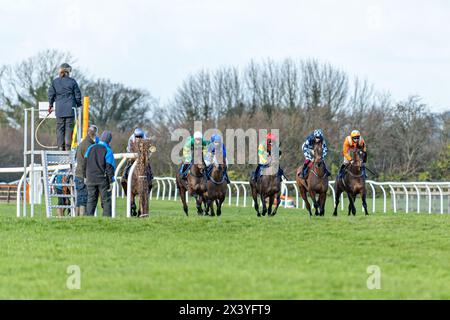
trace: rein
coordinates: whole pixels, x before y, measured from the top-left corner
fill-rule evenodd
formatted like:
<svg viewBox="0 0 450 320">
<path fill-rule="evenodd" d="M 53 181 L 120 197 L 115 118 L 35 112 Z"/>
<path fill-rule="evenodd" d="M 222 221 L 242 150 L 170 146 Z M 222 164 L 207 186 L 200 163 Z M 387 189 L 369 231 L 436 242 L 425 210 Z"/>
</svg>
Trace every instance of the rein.
<svg viewBox="0 0 450 320">
<path fill-rule="evenodd" d="M 207 174 L 207 177 L 213 184 L 218 185 L 222 185 L 225 181 L 225 173 L 223 169 L 222 172 L 222 178 L 220 182 L 216 181 L 212 176 L 213 175 Z"/>
<path fill-rule="evenodd" d="M 355 174 L 348 170 L 351 166 L 352 168 L 352 165 L 349 165 L 346 169 L 346 173 L 347 173 L 351 176 L 355 178 L 358 178 L 363 177 L 363 173 L 361 170 L 360 174 Z"/>
<path fill-rule="evenodd" d="M 200 173 L 200 175 L 196 175 L 191 172 L 190 170 L 192 167 L 192 163 L 189 167 L 189 175 L 193 176 L 191 177 L 199 178 L 203 178 L 204 176 L 204 174 Z"/>
<path fill-rule="evenodd" d="M 324 179 L 326 176 L 326 172 L 324 172 L 322 176 L 319 176 L 315 170 L 316 166 L 316 162 L 315 161 L 312 169 L 313 170 L 311 170 L 314 175 L 320 179 Z"/>
</svg>

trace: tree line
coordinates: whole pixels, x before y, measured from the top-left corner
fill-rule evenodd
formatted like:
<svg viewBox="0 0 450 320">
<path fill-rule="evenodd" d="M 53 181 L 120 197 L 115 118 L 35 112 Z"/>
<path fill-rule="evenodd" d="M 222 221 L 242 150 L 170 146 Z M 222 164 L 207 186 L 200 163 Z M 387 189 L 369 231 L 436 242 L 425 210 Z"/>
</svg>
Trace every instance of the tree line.
<svg viewBox="0 0 450 320">
<path fill-rule="evenodd" d="M 227 128 L 238 129 L 280 129 L 282 156 L 281 160 L 289 179 L 294 179 L 295 171 L 303 159 L 301 146 L 307 135 L 317 127 L 324 130 L 330 151 L 327 163 L 335 174 L 342 160 L 341 150 L 344 138 L 354 129 L 360 129 L 368 145 L 368 166 L 379 174 L 378 180 L 450 180 L 450 112 L 432 113 L 428 105 L 418 96 L 411 96 L 396 102 L 389 93 L 377 91 L 368 81 L 350 77 L 346 72 L 331 65 L 314 60 L 292 60 L 276 61 L 269 59 L 261 62 L 251 61 L 245 68 L 225 67 L 214 70 L 202 70 L 188 76 L 168 102 L 160 103 L 146 90 L 131 87 L 104 79 L 97 79 L 87 75 L 77 68 L 73 76 L 78 80 L 83 94 L 91 97 L 91 121 L 102 129 L 111 129 L 114 133 L 113 147 L 117 151 L 124 151 L 127 139 L 136 126 L 143 126 L 158 146 L 158 152 L 154 155 L 152 164 L 156 175 L 174 175 L 177 169 L 170 159 L 171 150 L 176 143 L 170 140 L 171 132 L 177 128 L 193 129 L 194 121 L 202 120 L 204 129 L 217 128 L 224 132 Z M 0 167 L 20 165 L 22 144 L 13 145 L 5 138 L 15 136 L 20 140 L 23 108 L 34 106 L 40 101 L 46 101 L 48 86 L 57 73 L 58 67 L 62 60 L 75 64 L 75 60 L 70 54 L 53 51 L 45 51 L 15 65 L 0 67 L 0 129 L 2 136 L 0 148 L 7 151 L 0 154 Z M 235 166 L 230 167 L 230 177 L 237 179 L 247 179 L 252 166 Z M 46 141 L 53 141 L 54 124 L 48 122 L 43 130 Z"/>
</svg>

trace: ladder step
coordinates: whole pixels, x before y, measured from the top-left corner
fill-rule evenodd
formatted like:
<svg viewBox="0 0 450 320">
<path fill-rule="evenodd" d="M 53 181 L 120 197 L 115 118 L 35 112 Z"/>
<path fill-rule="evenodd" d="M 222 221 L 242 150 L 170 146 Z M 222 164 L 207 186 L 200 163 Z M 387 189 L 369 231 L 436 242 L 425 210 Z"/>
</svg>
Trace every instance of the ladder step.
<svg viewBox="0 0 450 320">
<path fill-rule="evenodd" d="M 48 206 L 51 208 L 60 209 L 73 209 L 71 208 L 75 209 L 76 207 L 76 206 L 60 205 L 56 205 L 52 206 Z"/>
<path fill-rule="evenodd" d="M 70 172 L 59 172 L 54 175 L 56 176 L 73 176 L 74 174 Z"/>
<path fill-rule="evenodd" d="M 65 195 L 51 194 L 50 196 L 54 198 L 75 198 L 75 196 L 73 195 Z"/>
<path fill-rule="evenodd" d="M 53 186 L 68 187 L 75 187 L 75 185 L 73 184 L 63 184 L 51 183 L 48 185 Z"/>
</svg>

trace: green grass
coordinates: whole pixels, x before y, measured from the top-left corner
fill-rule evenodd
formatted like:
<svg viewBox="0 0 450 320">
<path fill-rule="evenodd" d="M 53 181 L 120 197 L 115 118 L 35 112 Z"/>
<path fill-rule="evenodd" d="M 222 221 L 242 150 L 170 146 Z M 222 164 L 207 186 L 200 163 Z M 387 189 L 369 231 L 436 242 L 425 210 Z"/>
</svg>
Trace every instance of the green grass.
<svg viewBox="0 0 450 320">
<path fill-rule="evenodd" d="M 281 209 L 276 217 L 258 219 L 251 208 L 226 207 L 221 218 L 198 217 L 191 206 L 191 217 L 185 217 L 178 202 L 151 201 L 151 218 L 144 220 L 120 218 L 112 220 L 102 218 L 50 219 L 43 218 L 43 208 L 37 208 L 38 218 L 16 219 L 14 205 L 0 205 L 0 299 L 396 299 L 450 299 L 450 215 L 404 214 L 378 214 L 365 217 L 358 212 L 358 217 L 348 217 L 343 213 L 337 218 L 331 217 L 328 209 L 326 217 L 309 219 L 304 210 Z M 81 290 L 66 289 L 67 268 L 70 264 L 81 267 Z M 366 283 L 369 276 L 367 269 L 371 264 L 381 267 L 381 290 L 368 290 Z M 119 199 L 118 210 L 123 216 L 124 202 Z"/>
</svg>

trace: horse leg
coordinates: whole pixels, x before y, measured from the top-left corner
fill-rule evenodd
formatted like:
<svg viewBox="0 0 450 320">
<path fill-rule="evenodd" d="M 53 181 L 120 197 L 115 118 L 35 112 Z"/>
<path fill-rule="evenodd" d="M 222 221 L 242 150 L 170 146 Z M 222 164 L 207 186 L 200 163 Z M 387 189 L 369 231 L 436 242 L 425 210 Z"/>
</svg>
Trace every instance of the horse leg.
<svg viewBox="0 0 450 320">
<path fill-rule="evenodd" d="M 136 207 L 135 196 L 136 196 L 132 191 L 131 196 L 131 216 L 134 217 L 138 216 L 137 205 Z"/>
<path fill-rule="evenodd" d="M 144 218 L 149 216 L 149 209 L 148 196 L 148 192 L 146 191 L 145 190 L 144 194 L 140 195 L 140 201 L 141 213 L 140 217 Z"/>
<path fill-rule="evenodd" d="M 198 215 L 204 215 L 204 212 L 202 207 L 203 201 L 203 200 L 202 196 L 198 195 L 196 197 L 196 203 L 197 211 Z"/>
<path fill-rule="evenodd" d="M 325 214 L 325 206 L 327 197 L 327 193 L 326 192 L 319 194 L 319 200 L 320 212 L 320 216 L 324 216 Z"/>
<path fill-rule="evenodd" d="M 312 199 L 315 211 L 315 216 L 319 216 L 319 205 L 316 199 L 316 195 L 315 191 L 310 190 L 310 192 L 309 192 Z"/>
<path fill-rule="evenodd" d="M 260 217 L 261 215 L 259 209 L 258 197 L 256 189 L 256 187 L 251 186 L 252 198 L 253 198 L 254 206 L 255 209 L 257 213 L 257 216 Z"/>
<path fill-rule="evenodd" d="M 367 192 L 363 191 L 362 196 L 362 201 L 366 217 L 367 216 L 369 215 L 367 205 L 366 193 Z"/>
<path fill-rule="evenodd" d="M 339 188 L 339 186 L 338 185 L 336 189 L 335 202 L 335 206 L 333 214 L 333 216 L 337 216 L 337 212 L 340 201 L 341 193 L 342 195 L 343 190 Z"/>
<path fill-rule="evenodd" d="M 186 189 L 179 187 L 179 191 L 181 200 L 183 205 L 183 209 L 185 213 L 186 216 L 188 216 L 188 206 L 186 200 Z"/>
<path fill-rule="evenodd" d="M 225 197 L 218 199 L 217 201 L 216 199 L 217 211 L 217 216 L 221 216 L 222 212 L 221 209 L 222 211 L 222 205 L 225 199 Z"/>
<path fill-rule="evenodd" d="M 276 205 L 274 210 L 272 216 L 275 216 L 277 213 L 279 207 L 281 203 L 281 193 L 276 193 L 274 196 L 274 197 L 276 200 Z"/>
<path fill-rule="evenodd" d="M 211 200 L 206 200 L 205 203 L 205 215 L 208 216 L 209 214 L 209 213 L 211 206 Z"/>
<path fill-rule="evenodd" d="M 262 203 L 262 216 L 265 216 L 267 213 L 267 207 L 266 200 L 264 196 L 265 195 L 260 195 Z"/>
<path fill-rule="evenodd" d="M 275 195 L 272 195 L 270 196 L 269 197 L 268 212 L 268 216 L 272 216 L 272 207 L 274 203 L 275 197 Z"/>
<path fill-rule="evenodd" d="M 308 211 L 311 218 L 312 214 L 312 213 L 310 204 L 308 200 L 306 189 L 302 186 L 300 186 L 300 192 L 301 196 L 305 203 L 306 208 Z"/>
<path fill-rule="evenodd" d="M 354 199 L 355 199 L 353 195 L 349 192 L 347 192 L 348 197 L 349 201 L 348 210 L 348 214 L 349 216 L 352 215 L 354 204 Z"/>
<path fill-rule="evenodd" d="M 356 195 L 357 197 L 356 193 L 354 196 L 353 194 L 353 201 L 352 212 L 353 216 L 356 216 L 356 204 L 355 206 L 356 200 Z"/>
<path fill-rule="evenodd" d="M 209 201 L 211 202 L 207 205 L 210 205 L 211 211 L 211 215 L 213 218 L 216 214 L 215 215 L 214 205 L 214 201 Z"/>
</svg>

